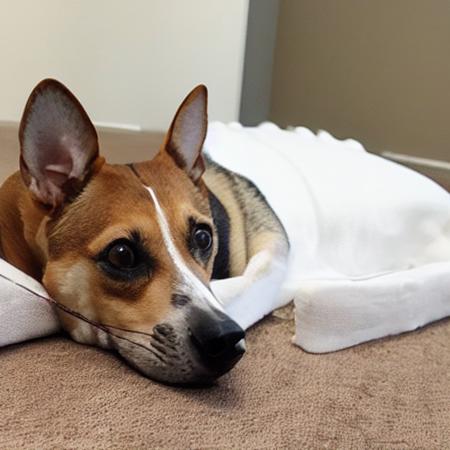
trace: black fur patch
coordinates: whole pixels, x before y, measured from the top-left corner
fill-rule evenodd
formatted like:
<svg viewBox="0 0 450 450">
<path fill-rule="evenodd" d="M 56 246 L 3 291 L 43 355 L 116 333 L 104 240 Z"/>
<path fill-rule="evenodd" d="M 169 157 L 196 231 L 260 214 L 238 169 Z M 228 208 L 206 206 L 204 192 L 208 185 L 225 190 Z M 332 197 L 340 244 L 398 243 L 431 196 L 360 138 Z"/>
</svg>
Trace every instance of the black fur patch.
<svg viewBox="0 0 450 450">
<path fill-rule="evenodd" d="M 219 240 L 218 247 L 218 251 L 214 262 L 212 278 L 215 279 L 222 279 L 229 278 L 230 274 L 230 251 L 229 247 L 230 229 L 230 222 L 228 214 L 222 204 L 212 192 L 208 190 L 209 194 L 209 199 L 213 220 L 217 230 Z"/>
</svg>

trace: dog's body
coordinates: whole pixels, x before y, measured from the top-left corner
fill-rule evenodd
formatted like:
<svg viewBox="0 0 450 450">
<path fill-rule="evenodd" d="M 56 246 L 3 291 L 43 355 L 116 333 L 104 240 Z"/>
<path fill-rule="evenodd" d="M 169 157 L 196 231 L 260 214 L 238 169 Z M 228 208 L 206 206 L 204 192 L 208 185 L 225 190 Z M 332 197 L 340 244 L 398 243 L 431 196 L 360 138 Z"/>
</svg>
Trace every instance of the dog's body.
<svg viewBox="0 0 450 450">
<path fill-rule="evenodd" d="M 231 368 L 243 353 L 243 330 L 224 313 L 223 304 L 239 297 L 244 299 L 256 283 L 282 271 L 288 256 L 289 245 L 283 227 L 257 188 L 248 180 L 223 168 L 200 154 L 206 131 L 206 90 L 202 87 L 195 89 L 182 104 L 175 117 L 160 152 L 152 161 L 125 165 L 108 165 L 99 154 L 95 130 L 81 106 L 68 90 L 54 80 L 45 80 L 35 88 L 26 106 L 20 129 L 21 153 L 21 171 L 12 175 L 0 189 L 0 252 L 4 259 L 44 284 L 49 293 L 63 308 L 58 311 L 62 325 L 76 341 L 116 350 L 133 365 L 148 375 L 163 381 L 189 383 L 213 379 Z M 214 295 L 209 287 L 210 278 L 227 279 L 227 283 L 215 282 Z M 263 284 L 257 294 L 264 296 Z"/>
</svg>

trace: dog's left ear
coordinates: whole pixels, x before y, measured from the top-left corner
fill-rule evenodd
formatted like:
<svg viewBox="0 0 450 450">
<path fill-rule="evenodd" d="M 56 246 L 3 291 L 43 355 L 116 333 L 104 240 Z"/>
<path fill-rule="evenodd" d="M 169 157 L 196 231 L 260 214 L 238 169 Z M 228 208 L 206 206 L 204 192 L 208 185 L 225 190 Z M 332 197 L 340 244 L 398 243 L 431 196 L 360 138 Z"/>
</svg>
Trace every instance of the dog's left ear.
<svg viewBox="0 0 450 450">
<path fill-rule="evenodd" d="M 167 134 L 164 146 L 164 150 L 170 155 L 178 166 L 185 171 L 195 184 L 200 179 L 205 169 L 203 158 L 201 153 L 207 130 L 207 88 L 203 85 L 199 85 L 191 91 L 181 104 L 177 111 Z"/>
<path fill-rule="evenodd" d="M 38 201 L 45 205 L 55 208 L 59 206 L 68 198 L 79 192 L 83 187 L 94 167 L 98 156 L 98 143 L 96 131 L 84 109 L 72 93 L 58 81 L 51 79 L 45 79 L 36 86 L 30 95 L 23 114 L 19 131 L 19 137 L 21 148 L 20 168 L 23 180 Z"/>
</svg>

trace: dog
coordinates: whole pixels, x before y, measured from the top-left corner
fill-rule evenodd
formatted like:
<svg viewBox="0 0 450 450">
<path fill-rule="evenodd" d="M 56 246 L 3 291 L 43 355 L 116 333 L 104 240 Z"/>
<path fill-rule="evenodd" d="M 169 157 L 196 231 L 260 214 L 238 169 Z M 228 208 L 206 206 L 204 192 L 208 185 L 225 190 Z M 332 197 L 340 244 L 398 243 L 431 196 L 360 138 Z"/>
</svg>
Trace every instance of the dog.
<svg viewBox="0 0 450 450">
<path fill-rule="evenodd" d="M 55 302 L 62 327 L 76 342 L 97 346 L 117 352 L 131 365 L 148 377 L 168 384 L 190 384 L 209 383 L 230 370 L 245 353 L 245 334 L 242 328 L 224 312 L 227 303 L 238 297 L 244 298 L 258 280 L 269 279 L 272 272 L 283 266 L 289 254 L 289 241 L 281 223 L 256 186 L 249 180 L 220 166 L 201 152 L 207 130 L 207 88 L 201 85 L 192 90 L 179 107 L 157 155 L 150 161 L 118 165 L 108 164 L 100 154 L 96 130 L 80 103 L 64 85 L 53 79 L 46 79 L 38 84 L 29 97 L 20 124 L 20 170 L 8 178 L 0 189 L 0 253 L 2 258 L 42 283 Z M 213 293 L 210 280 L 219 280 Z"/>
</svg>

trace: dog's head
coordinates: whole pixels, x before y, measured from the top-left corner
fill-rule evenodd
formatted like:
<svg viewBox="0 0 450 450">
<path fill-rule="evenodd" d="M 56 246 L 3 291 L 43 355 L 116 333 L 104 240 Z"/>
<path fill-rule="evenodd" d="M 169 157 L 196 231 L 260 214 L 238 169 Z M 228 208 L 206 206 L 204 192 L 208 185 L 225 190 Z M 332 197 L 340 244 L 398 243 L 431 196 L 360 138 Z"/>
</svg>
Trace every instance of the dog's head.
<svg viewBox="0 0 450 450">
<path fill-rule="evenodd" d="M 21 157 L 21 173 L 37 207 L 45 212 L 45 218 L 35 238 L 36 246 L 43 262 L 43 282 L 50 294 L 64 309 L 59 311 L 62 324 L 75 340 L 117 350 L 131 364 L 150 377 L 169 383 L 202 383 L 214 379 L 231 369 L 244 352 L 243 330 L 225 314 L 221 305 L 208 286 L 218 245 L 217 233 L 210 210 L 208 191 L 201 178 L 205 168 L 201 151 L 207 128 L 207 92 L 204 86 L 196 87 L 179 107 L 159 152 L 151 161 L 125 165 L 109 165 L 99 156 L 96 130 L 81 105 L 64 86 L 53 80 L 44 80 L 34 89 L 27 103 L 20 127 Z"/>
</svg>

